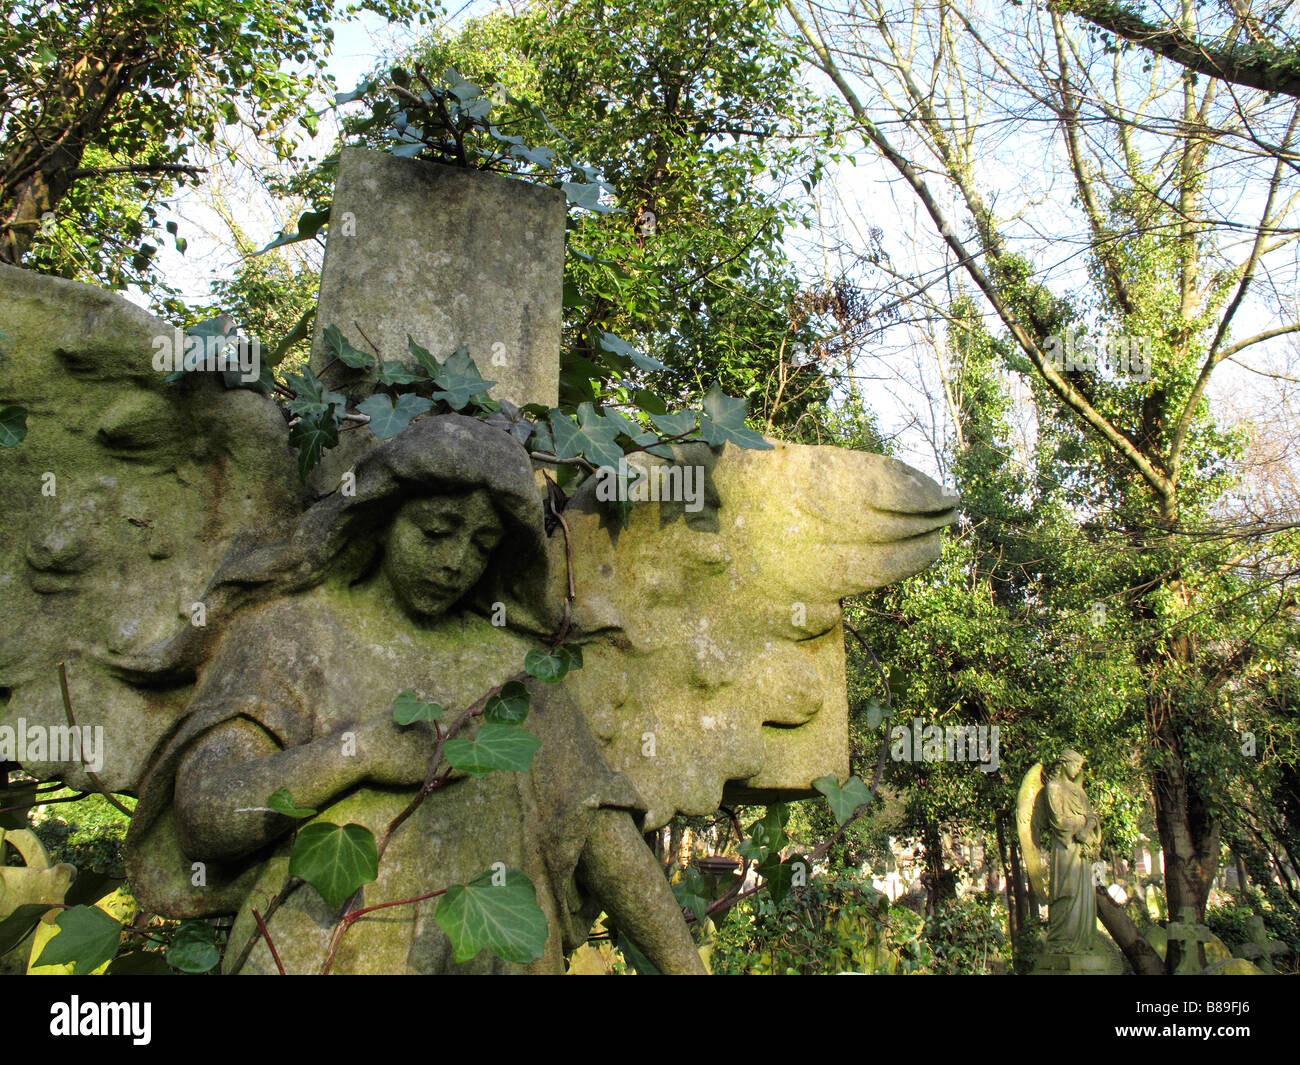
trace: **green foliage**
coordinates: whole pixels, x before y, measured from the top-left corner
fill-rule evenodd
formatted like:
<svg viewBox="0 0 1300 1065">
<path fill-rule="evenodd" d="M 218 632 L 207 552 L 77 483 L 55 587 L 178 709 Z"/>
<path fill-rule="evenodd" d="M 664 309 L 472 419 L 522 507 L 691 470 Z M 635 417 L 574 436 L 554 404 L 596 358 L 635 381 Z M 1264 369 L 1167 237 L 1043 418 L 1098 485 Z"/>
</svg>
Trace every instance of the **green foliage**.
<svg viewBox="0 0 1300 1065">
<path fill-rule="evenodd" d="M 74 963 L 73 975 L 86 975 L 112 959 L 118 949 L 122 928 L 118 920 L 94 906 L 80 905 L 63 910 L 55 920 L 60 933 L 50 939 L 36 961 L 37 965 Z"/>
<path fill-rule="evenodd" d="M 475 776 L 484 776 L 496 770 L 527 772 L 541 741 L 531 733 L 519 726 L 498 721 L 485 721 L 472 739 L 457 738 L 446 741 L 443 752 L 450 766 Z"/>
<path fill-rule="evenodd" d="M 405 726 L 418 721 L 436 721 L 444 715 L 444 708 L 437 704 L 419 699 L 411 689 L 406 689 L 398 695 L 393 704 L 393 719 L 397 724 Z"/>
<path fill-rule="evenodd" d="M 936 974 L 985 974 L 1004 971 L 1007 948 L 1004 903 L 996 896 L 972 894 L 942 905 L 925 924 L 924 936 L 931 955 L 926 970 Z"/>
<path fill-rule="evenodd" d="M 304 880 L 317 890 L 331 908 L 340 907 L 359 887 L 376 879 L 378 875 L 378 859 L 376 841 L 369 829 L 355 824 L 341 826 L 325 822 L 314 822 L 299 830 L 294 843 L 288 874 Z"/>
<path fill-rule="evenodd" d="M 468 884 L 450 887 L 438 904 L 434 919 L 453 942 L 456 962 L 469 961 L 485 948 L 508 962 L 526 963 L 542 956 L 548 934 L 546 918 L 536 901 L 536 891 L 527 876 L 513 869 L 502 868 L 486 871 Z"/>
<path fill-rule="evenodd" d="M 805 887 L 792 889 L 779 904 L 761 895 L 745 900 L 728 913 L 714 935 L 711 961 L 714 974 L 811 975 L 850 972 L 906 974 L 923 970 L 930 954 L 921 937 L 923 922 L 908 909 L 889 906 L 887 899 L 862 880 L 848 873 L 817 874 Z"/>
</svg>

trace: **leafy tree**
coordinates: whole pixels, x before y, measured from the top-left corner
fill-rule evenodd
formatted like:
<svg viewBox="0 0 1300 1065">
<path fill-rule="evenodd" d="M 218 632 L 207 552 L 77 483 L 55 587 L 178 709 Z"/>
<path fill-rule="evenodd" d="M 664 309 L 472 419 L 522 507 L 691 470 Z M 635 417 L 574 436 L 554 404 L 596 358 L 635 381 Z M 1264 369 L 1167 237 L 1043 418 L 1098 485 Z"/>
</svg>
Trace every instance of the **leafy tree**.
<svg viewBox="0 0 1300 1065">
<path fill-rule="evenodd" d="M 213 145 L 221 125 L 245 122 L 283 156 L 293 151 L 292 127 L 300 118 L 311 124 L 309 98 L 327 84 L 312 68 L 301 74 L 280 68 L 287 61 L 308 67 L 328 53 L 332 40 L 333 0 L 260 0 L 251 4 L 203 0 L 128 0 L 118 3 L 78 0 L 61 4 L 19 0 L 0 25 L 0 263 L 19 264 L 50 230 L 47 220 L 90 234 L 77 255 L 59 253 L 56 241 L 37 264 L 73 276 L 96 276 L 113 285 L 147 280 L 155 245 L 147 240 L 156 222 L 150 207 L 130 208 L 140 192 L 194 179 L 197 168 L 183 161 L 194 144 Z M 346 7 L 345 19 L 364 7 L 396 17 L 412 9 L 404 0 L 381 0 Z M 110 180 L 108 201 L 101 199 L 104 180 Z"/>
</svg>

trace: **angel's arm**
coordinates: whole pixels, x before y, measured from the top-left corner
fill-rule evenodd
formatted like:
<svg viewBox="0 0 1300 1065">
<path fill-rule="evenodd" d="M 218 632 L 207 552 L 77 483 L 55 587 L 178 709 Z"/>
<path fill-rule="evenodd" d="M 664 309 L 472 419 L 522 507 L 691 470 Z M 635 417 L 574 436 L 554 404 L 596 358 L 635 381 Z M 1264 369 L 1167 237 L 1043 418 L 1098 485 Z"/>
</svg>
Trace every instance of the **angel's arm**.
<svg viewBox="0 0 1300 1065">
<path fill-rule="evenodd" d="M 294 828 L 294 819 L 266 810 L 268 798 L 281 787 L 288 789 L 297 807 L 322 808 L 360 782 L 411 788 L 423 782 L 435 743 L 432 734 L 423 726 L 398 727 L 388 718 L 376 718 L 356 728 L 347 744 L 339 733 L 286 749 L 259 723 L 249 717 L 237 717 L 212 729 L 183 757 L 176 775 L 174 798 L 178 834 L 184 853 L 196 859 L 231 860 L 255 851 Z"/>
<path fill-rule="evenodd" d="M 638 830 L 630 814 L 620 809 L 601 809 L 596 812 L 595 823 L 579 860 L 578 877 L 590 893 L 595 896 L 618 929 L 629 936 L 656 967 L 665 974 L 706 974 L 705 969 L 678 904 L 659 865 Z"/>
</svg>

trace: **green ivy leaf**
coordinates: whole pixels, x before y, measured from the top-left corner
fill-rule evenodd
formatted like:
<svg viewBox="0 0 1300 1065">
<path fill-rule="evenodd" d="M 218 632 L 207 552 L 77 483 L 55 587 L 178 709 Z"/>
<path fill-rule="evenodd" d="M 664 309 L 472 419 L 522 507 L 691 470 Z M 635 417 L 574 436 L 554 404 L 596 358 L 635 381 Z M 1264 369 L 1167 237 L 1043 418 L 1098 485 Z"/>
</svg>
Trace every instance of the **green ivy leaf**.
<svg viewBox="0 0 1300 1065">
<path fill-rule="evenodd" d="M 778 855 L 772 854 L 769 859 L 758 866 L 757 873 L 763 877 L 775 903 L 780 904 L 794 885 L 796 878 L 800 877 L 805 885 L 811 877 L 811 867 L 805 855 L 795 854 L 782 862 Z"/>
<path fill-rule="evenodd" d="M 287 787 L 280 787 L 267 800 L 268 807 L 276 812 L 294 819 L 306 819 L 317 816 L 318 811 L 314 809 L 297 807 Z"/>
<path fill-rule="evenodd" d="M 525 658 L 525 671 L 531 675 L 551 684 L 559 683 L 569 671 L 583 668 L 582 652 L 579 646 L 566 644 L 551 652 L 536 650 L 529 651 Z"/>
<path fill-rule="evenodd" d="M 486 380 L 481 377 L 473 360 L 464 348 L 459 348 L 449 356 L 434 379 L 434 383 L 440 391 L 433 393 L 434 400 L 443 400 L 456 411 L 460 411 L 475 397 L 488 391 L 495 381 Z"/>
<path fill-rule="evenodd" d="M 412 393 L 403 393 L 398 396 L 395 403 L 384 394 L 375 393 L 356 406 L 358 411 L 370 417 L 369 428 L 378 440 L 385 440 L 395 436 L 407 427 L 414 418 L 429 411 L 433 405 L 433 401 Z"/>
<path fill-rule="evenodd" d="M 26 418 L 29 411 L 20 406 L 7 406 L 0 409 L 0 446 L 11 447 L 19 445 L 27 434 Z"/>
<path fill-rule="evenodd" d="M 365 827 L 355 824 L 340 826 L 325 822 L 316 822 L 300 829 L 294 844 L 288 874 L 301 878 L 315 888 L 330 907 L 340 907 L 361 885 L 374 881 L 378 874 L 377 844 L 374 835 Z"/>
<path fill-rule="evenodd" d="M 393 719 L 397 724 L 405 726 L 420 721 L 435 721 L 442 717 L 445 708 L 435 703 L 422 701 L 411 689 L 406 689 L 397 696 L 393 704 Z"/>
<path fill-rule="evenodd" d="M 550 421 L 556 456 L 560 458 L 584 457 L 595 466 L 609 466 L 616 469 L 624 453 L 616 441 L 620 431 L 618 424 L 597 414 L 590 402 L 582 402 L 578 408 L 578 422 L 557 410 L 551 412 Z"/>
<path fill-rule="evenodd" d="M 484 776 L 496 770 L 524 772 L 529 770 L 533 757 L 542 742 L 535 736 L 521 727 L 494 721 L 485 721 L 473 739 L 455 738 L 444 743 L 443 752 L 450 766 L 476 776 Z"/>
<path fill-rule="evenodd" d="M 508 724 L 518 724 L 526 720 L 530 707 L 530 696 L 525 686 L 519 682 L 513 681 L 505 684 L 499 693 L 491 697 L 486 703 L 484 709 L 485 720 Z"/>
<path fill-rule="evenodd" d="M 863 804 L 872 801 L 873 795 L 867 785 L 856 775 L 851 776 L 842 787 L 834 776 L 828 775 L 814 781 L 812 786 L 826 797 L 838 825 L 843 825 Z"/>
<path fill-rule="evenodd" d="M 435 377 L 441 372 L 442 366 L 433 355 L 425 348 L 414 341 L 408 333 L 408 349 L 416 359 L 418 363 L 426 372 L 431 379 Z"/>
<path fill-rule="evenodd" d="M 601 203 L 599 199 L 602 186 L 598 183 L 585 184 L 566 181 L 560 185 L 570 204 L 602 214 L 614 213 L 618 210 Z"/>
<path fill-rule="evenodd" d="M 693 914 L 698 924 L 703 925 L 707 917 L 707 908 L 711 901 L 708 879 L 693 867 L 687 867 L 681 880 L 671 885 L 673 893 L 679 905 Z"/>
<path fill-rule="evenodd" d="M 695 412 L 687 411 L 674 414 L 650 414 L 651 421 L 662 434 L 667 437 L 678 437 L 696 430 L 699 416 Z"/>
<path fill-rule="evenodd" d="M 427 379 L 424 374 L 417 373 L 409 369 L 400 360 L 386 360 L 381 365 L 375 376 L 381 385 L 394 386 L 415 383 Z"/>
<path fill-rule="evenodd" d="M 877 728 L 884 719 L 885 715 L 885 709 L 877 700 L 873 699 L 866 704 L 865 713 L 868 728 L 873 730 Z"/>
<path fill-rule="evenodd" d="M 470 960 L 486 949 L 505 961 L 523 964 L 541 957 L 549 932 L 545 915 L 537 903 L 535 888 L 525 874 L 512 869 L 505 869 L 499 874 L 485 872 L 466 885 L 453 885 L 440 900 L 434 919 L 451 940 L 456 963 Z"/>
<path fill-rule="evenodd" d="M 624 358 L 629 358 L 640 369 L 644 371 L 659 371 L 669 369 L 666 365 L 659 361 L 643 354 L 638 348 L 612 333 L 602 331 L 600 343 L 603 349 Z"/>
<path fill-rule="evenodd" d="M 166 964 L 187 973 L 205 973 L 213 969 L 220 961 L 220 953 L 216 945 L 214 929 L 205 922 L 196 920 L 186 920 L 179 925 L 166 951 Z"/>
<path fill-rule="evenodd" d="M 302 417 L 289 428 L 289 443 L 298 449 L 298 465 L 300 478 L 305 482 L 311 470 L 320 460 L 323 451 L 337 445 L 339 438 L 337 424 L 332 410 L 328 409 L 318 415 Z"/>
<path fill-rule="evenodd" d="M 293 243 L 311 239 L 316 236 L 321 227 L 327 224 L 329 220 L 330 208 L 327 206 L 319 210 L 304 212 L 299 218 L 296 232 L 282 231 L 278 236 L 265 246 L 253 254 L 259 256 L 274 248 Z"/>
<path fill-rule="evenodd" d="M 761 434 L 745 426 L 747 407 L 743 399 L 728 397 L 715 385 L 703 402 L 704 413 L 700 415 L 700 433 L 709 446 L 719 446 L 729 441 L 739 447 L 753 449 L 772 449 L 774 445 L 763 439 Z"/>
<path fill-rule="evenodd" d="M 54 907 L 48 904 L 35 903 L 20 905 L 0 922 L 0 955 L 7 953 L 23 941 L 47 912 Z"/>
<path fill-rule="evenodd" d="M 332 355 L 353 369 L 370 369 L 374 364 L 374 359 L 371 355 L 352 346 L 335 325 L 330 325 L 323 331 L 323 339 Z"/>
<path fill-rule="evenodd" d="M 74 963 L 73 975 L 87 975 L 113 958 L 118 949 L 122 925 L 118 920 L 94 906 L 78 906 L 62 911 L 55 921 L 60 931 L 50 939 L 36 961 L 36 966 Z"/>
</svg>

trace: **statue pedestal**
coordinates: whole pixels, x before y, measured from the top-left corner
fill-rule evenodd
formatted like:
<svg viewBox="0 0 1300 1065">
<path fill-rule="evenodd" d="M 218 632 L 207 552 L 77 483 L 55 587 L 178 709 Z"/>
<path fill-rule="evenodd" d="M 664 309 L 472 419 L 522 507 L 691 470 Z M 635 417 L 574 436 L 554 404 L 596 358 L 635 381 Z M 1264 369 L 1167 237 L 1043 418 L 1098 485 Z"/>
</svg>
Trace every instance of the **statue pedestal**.
<svg viewBox="0 0 1300 1065">
<path fill-rule="evenodd" d="M 1081 954 L 1043 953 L 1037 957 L 1032 971 L 1032 975 L 1122 975 L 1122 966 L 1114 956 L 1103 953 Z"/>
</svg>

